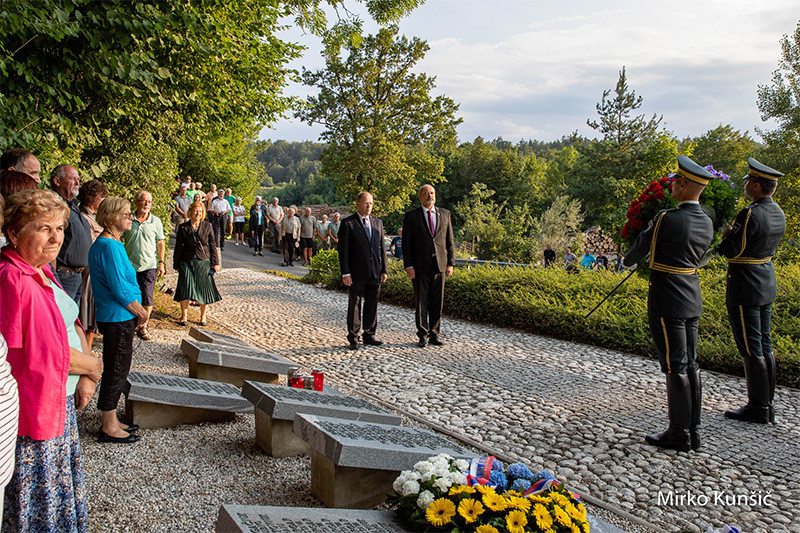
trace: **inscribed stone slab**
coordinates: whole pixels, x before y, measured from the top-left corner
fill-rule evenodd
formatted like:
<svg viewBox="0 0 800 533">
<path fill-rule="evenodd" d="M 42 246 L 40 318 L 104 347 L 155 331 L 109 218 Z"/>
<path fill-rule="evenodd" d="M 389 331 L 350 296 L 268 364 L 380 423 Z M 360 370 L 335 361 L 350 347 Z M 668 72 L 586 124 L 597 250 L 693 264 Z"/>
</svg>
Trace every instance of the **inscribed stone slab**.
<svg viewBox="0 0 800 533">
<path fill-rule="evenodd" d="M 205 364 L 280 375 L 286 373 L 295 364 L 282 357 L 265 351 L 250 347 L 206 343 L 183 338 L 181 345 L 181 351 L 194 362 L 198 364 Z"/>
<path fill-rule="evenodd" d="M 215 344 L 220 344 L 238 346 L 252 347 L 249 343 L 239 338 L 219 333 L 209 331 L 201 328 L 191 327 L 188 334 L 193 338 L 203 342 Z"/>
<path fill-rule="evenodd" d="M 281 420 L 294 420 L 296 413 L 302 413 L 335 418 L 357 420 L 396 425 L 401 424 L 401 418 L 393 413 L 382 409 L 362 399 L 335 393 L 294 388 L 255 382 L 246 381 L 242 389 L 242 395 L 250 401 L 256 409 L 260 409 L 273 418 Z"/>
<path fill-rule="evenodd" d="M 138 401 L 230 412 L 237 412 L 244 413 L 249 412 L 252 406 L 246 399 L 242 398 L 240 390 L 231 384 L 167 375 L 130 371 L 126 388 L 126 396 L 129 401 Z"/>
<path fill-rule="evenodd" d="M 444 452 L 456 458 L 472 458 L 474 453 L 447 439 L 428 430 L 391 425 L 302 414 L 297 414 L 294 421 L 293 431 L 311 446 L 338 466 L 399 471 L 410 468 L 417 462 Z"/>
<path fill-rule="evenodd" d="M 391 533 L 407 533 L 413 530 L 405 529 L 390 511 L 378 511 L 290 507 L 250 506 L 223 504 L 220 509 L 215 529 L 217 533 Z"/>
</svg>

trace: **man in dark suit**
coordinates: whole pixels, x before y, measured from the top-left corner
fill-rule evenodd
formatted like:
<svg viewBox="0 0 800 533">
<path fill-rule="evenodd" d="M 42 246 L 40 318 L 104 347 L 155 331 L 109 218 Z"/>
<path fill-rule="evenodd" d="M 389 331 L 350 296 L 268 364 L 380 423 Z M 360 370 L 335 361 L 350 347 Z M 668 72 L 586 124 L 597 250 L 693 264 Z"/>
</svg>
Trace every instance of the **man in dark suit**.
<svg viewBox="0 0 800 533">
<path fill-rule="evenodd" d="M 774 422 L 773 400 L 776 380 L 775 361 L 770 339 L 771 325 L 771 307 L 776 298 L 776 278 L 772 258 L 785 231 L 786 224 L 784 211 L 771 199 L 779 179 L 783 174 L 749 157 L 749 171 L 745 178 L 745 195 L 752 203 L 740 211 L 726 232 L 716 250 L 728 259 L 726 303 L 730 323 L 738 350 L 743 359 L 747 384 L 748 402 L 742 408 L 724 411 L 725 417 L 743 421 L 759 423 Z"/>
<path fill-rule="evenodd" d="M 367 345 L 381 346 L 383 342 L 375 338 L 377 323 L 377 308 L 380 286 L 388 278 L 387 263 L 384 242 L 384 231 L 382 221 L 371 214 L 374 201 L 372 195 L 367 192 L 360 192 L 357 198 L 357 213 L 348 217 L 342 221 L 338 235 L 338 253 L 343 282 L 349 289 L 349 298 L 347 315 L 348 341 L 350 350 L 358 349 L 359 333 L 363 323 L 363 343 Z M 362 299 L 363 301 L 363 322 L 362 321 Z"/>
<path fill-rule="evenodd" d="M 440 336 L 441 314 L 443 306 L 443 293 L 446 276 L 452 275 L 454 260 L 454 241 L 450 214 L 448 210 L 435 207 L 435 189 L 430 185 L 424 185 L 419 192 L 421 207 L 405 213 L 403 225 L 403 260 L 407 275 L 412 281 L 415 299 L 415 318 L 420 347 L 443 344 Z"/>
<path fill-rule="evenodd" d="M 648 444 L 681 451 L 700 448 L 699 429 L 702 398 L 699 370 L 696 360 L 699 318 L 702 311 L 702 300 L 697 269 L 713 237 L 713 223 L 699 206 L 699 197 L 714 175 L 685 156 L 678 156 L 679 169 L 672 185 L 672 193 L 679 203 L 678 207 L 660 211 L 636 240 L 624 259 L 625 266 L 632 266 L 649 254 L 650 279 L 648 297 L 648 317 L 651 334 L 659 356 L 662 372 L 666 374 L 669 427 L 664 433 L 646 436 L 645 440 Z"/>
</svg>

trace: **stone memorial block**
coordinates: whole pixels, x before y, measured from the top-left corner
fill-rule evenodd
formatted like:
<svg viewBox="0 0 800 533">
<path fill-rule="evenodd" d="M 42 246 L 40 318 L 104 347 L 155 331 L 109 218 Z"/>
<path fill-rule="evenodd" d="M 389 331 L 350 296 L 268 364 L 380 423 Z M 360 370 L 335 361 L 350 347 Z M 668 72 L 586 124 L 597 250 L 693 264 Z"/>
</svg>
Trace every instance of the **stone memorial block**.
<svg viewBox="0 0 800 533">
<path fill-rule="evenodd" d="M 282 357 L 253 347 L 238 346 L 223 344 L 212 344 L 184 338 L 181 343 L 181 351 L 189 358 L 189 373 L 191 377 L 229 383 L 241 388 L 245 380 L 272 383 L 277 383 L 280 375 L 284 374 L 295 364 Z"/>
<path fill-rule="evenodd" d="M 443 452 L 455 458 L 472 458 L 475 454 L 455 443 L 429 430 L 304 414 L 296 414 L 293 431 L 309 444 L 312 450 L 311 465 L 312 493 L 328 507 L 359 508 L 370 508 L 384 501 L 400 471 L 412 468 L 415 463 Z"/>
<path fill-rule="evenodd" d="M 285 457 L 311 453 L 309 445 L 293 432 L 293 421 L 297 413 L 311 414 L 330 417 L 399 425 L 401 421 L 400 417 L 361 399 L 332 392 L 318 391 L 246 381 L 242 389 L 242 395 L 253 404 L 256 423 L 256 441 L 261 448 L 273 457 Z"/>
<path fill-rule="evenodd" d="M 391 511 L 375 511 L 292 507 L 250 506 L 224 504 L 220 509 L 215 529 L 216 533 L 405 533 L 410 531 L 402 526 Z"/>
<path fill-rule="evenodd" d="M 214 344 L 221 344 L 254 348 L 249 343 L 239 338 L 232 336 L 214 332 L 199 328 L 191 327 L 189 331 L 189 336 L 199 341 Z"/>
<path fill-rule="evenodd" d="M 133 371 L 129 373 L 125 392 L 126 396 L 126 416 L 129 422 L 144 428 L 171 427 L 179 424 L 229 420 L 235 418 L 235 413 L 245 413 L 250 410 L 251 404 L 242 397 L 239 389 L 231 384 L 167 375 Z"/>
</svg>

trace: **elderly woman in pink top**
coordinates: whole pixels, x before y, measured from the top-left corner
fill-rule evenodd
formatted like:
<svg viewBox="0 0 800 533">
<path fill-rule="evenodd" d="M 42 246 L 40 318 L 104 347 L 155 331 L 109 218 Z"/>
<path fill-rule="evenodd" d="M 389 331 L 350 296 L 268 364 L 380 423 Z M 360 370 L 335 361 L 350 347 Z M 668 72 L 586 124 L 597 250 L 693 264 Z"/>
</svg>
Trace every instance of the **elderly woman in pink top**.
<svg viewBox="0 0 800 533">
<path fill-rule="evenodd" d="M 78 317 L 79 307 L 60 287 L 49 266 L 60 250 L 69 213 L 66 203 L 55 192 L 36 189 L 15 193 L 6 199 L 4 235 L 9 243 L 0 254 L 0 331 L 8 345 L 8 361 L 19 388 L 19 424 L 16 451 L 17 467 L 5 493 L 3 530 L 44 531 L 85 531 L 87 511 L 86 496 L 75 411 L 87 405 L 101 376 L 103 362 L 91 356 Z"/>
</svg>

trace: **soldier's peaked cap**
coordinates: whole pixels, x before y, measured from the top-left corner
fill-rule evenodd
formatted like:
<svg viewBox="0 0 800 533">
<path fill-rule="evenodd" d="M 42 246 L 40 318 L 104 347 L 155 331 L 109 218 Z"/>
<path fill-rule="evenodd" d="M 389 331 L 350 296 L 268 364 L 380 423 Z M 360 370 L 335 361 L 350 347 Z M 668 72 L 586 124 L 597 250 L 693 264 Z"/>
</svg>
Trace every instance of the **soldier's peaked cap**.
<svg viewBox="0 0 800 533">
<path fill-rule="evenodd" d="M 688 157 L 680 154 L 677 159 L 679 168 L 677 174 L 688 180 L 706 186 L 714 177 L 710 172 L 692 160 Z"/>
<path fill-rule="evenodd" d="M 777 180 L 785 174 L 763 164 L 751 157 L 752 158 L 748 158 L 749 171 L 745 178 L 750 177 L 759 177 L 777 181 Z"/>
</svg>

